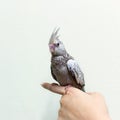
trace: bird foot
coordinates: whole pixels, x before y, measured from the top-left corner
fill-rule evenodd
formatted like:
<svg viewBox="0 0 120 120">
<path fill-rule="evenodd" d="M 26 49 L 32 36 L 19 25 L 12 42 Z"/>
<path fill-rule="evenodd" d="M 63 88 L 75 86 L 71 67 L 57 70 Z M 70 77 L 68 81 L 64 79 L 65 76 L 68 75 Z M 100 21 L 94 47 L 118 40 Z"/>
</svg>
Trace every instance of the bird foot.
<svg viewBox="0 0 120 120">
<path fill-rule="evenodd" d="M 65 88 L 65 90 L 73 86 L 71 85 L 66 85 Z"/>
</svg>

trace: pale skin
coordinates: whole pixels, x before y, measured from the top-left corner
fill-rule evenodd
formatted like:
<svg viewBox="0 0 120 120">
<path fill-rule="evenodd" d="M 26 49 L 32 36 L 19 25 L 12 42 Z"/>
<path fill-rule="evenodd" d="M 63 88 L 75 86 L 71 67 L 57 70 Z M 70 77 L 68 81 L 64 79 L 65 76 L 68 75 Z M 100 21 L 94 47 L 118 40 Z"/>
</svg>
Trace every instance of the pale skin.
<svg viewBox="0 0 120 120">
<path fill-rule="evenodd" d="M 101 94 L 96 92 L 88 93 L 83 92 L 80 90 L 76 88 L 69 86 L 70 87 L 65 87 L 57 85 L 58 84 L 43 83 L 42 85 L 44 88 L 49 90 L 55 93 L 62 95 L 60 102 L 60 108 L 58 114 L 58 120 L 111 120 L 109 115 L 108 111 L 104 98 Z"/>
</svg>

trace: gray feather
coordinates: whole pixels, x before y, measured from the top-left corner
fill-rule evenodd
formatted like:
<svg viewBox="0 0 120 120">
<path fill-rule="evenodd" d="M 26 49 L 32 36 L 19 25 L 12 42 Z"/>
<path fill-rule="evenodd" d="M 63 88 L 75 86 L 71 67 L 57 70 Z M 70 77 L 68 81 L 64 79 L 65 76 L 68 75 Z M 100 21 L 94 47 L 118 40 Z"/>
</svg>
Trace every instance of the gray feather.
<svg viewBox="0 0 120 120">
<path fill-rule="evenodd" d="M 56 76 L 54 74 L 52 66 L 51 67 L 51 74 L 54 79 L 57 80 Z"/>
<path fill-rule="evenodd" d="M 53 43 L 53 41 L 59 38 L 58 32 L 60 28 L 55 29 L 57 28 L 55 28 L 50 38 L 49 44 L 52 43 Z"/>
</svg>

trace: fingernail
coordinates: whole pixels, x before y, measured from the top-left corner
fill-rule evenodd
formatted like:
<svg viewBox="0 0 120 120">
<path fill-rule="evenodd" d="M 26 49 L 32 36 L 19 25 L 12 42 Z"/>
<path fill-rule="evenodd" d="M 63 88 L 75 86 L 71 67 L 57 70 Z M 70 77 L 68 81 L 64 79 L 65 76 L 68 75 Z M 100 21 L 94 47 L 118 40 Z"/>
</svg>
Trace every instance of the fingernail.
<svg viewBox="0 0 120 120">
<path fill-rule="evenodd" d="M 44 83 L 39 84 L 43 87 L 44 87 Z"/>
</svg>

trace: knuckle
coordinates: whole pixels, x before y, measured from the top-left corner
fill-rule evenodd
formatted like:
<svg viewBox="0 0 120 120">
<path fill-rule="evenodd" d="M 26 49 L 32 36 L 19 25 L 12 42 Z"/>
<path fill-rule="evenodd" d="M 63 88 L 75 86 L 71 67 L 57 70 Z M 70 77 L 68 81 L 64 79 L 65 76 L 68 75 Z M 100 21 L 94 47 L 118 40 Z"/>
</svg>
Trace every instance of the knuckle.
<svg viewBox="0 0 120 120">
<path fill-rule="evenodd" d="M 100 98 L 104 98 L 104 97 L 101 93 L 97 92 L 94 93 L 95 96 Z"/>
<path fill-rule="evenodd" d="M 64 119 L 60 116 L 59 115 L 57 120 L 62 120 Z"/>
<path fill-rule="evenodd" d="M 102 97 L 103 95 L 101 93 L 97 92 L 96 95 Z"/>
<path fill-rule="evenodd" d="M 60 103 L 62 106 L 62 99 L 60 99 Z"/>
<path fill-rule="evenodd" d="M 60 104 L 62 105 L 66 104 L 66 103 L 68 100 L 68 95 L 63 95 L 60 100 Z"/>
<path fill-rule="evenodd" d="M 59 108 L 58 115 L 59 116 L 63 115 L 62 114 L 61 108 L 60 110 Z"/>
<path fill-rule="evenodd" d="M 64 96 L 62 96 L 60 100 L 60 101 L 61 106 L 64 102 Z"/>
</svg>

